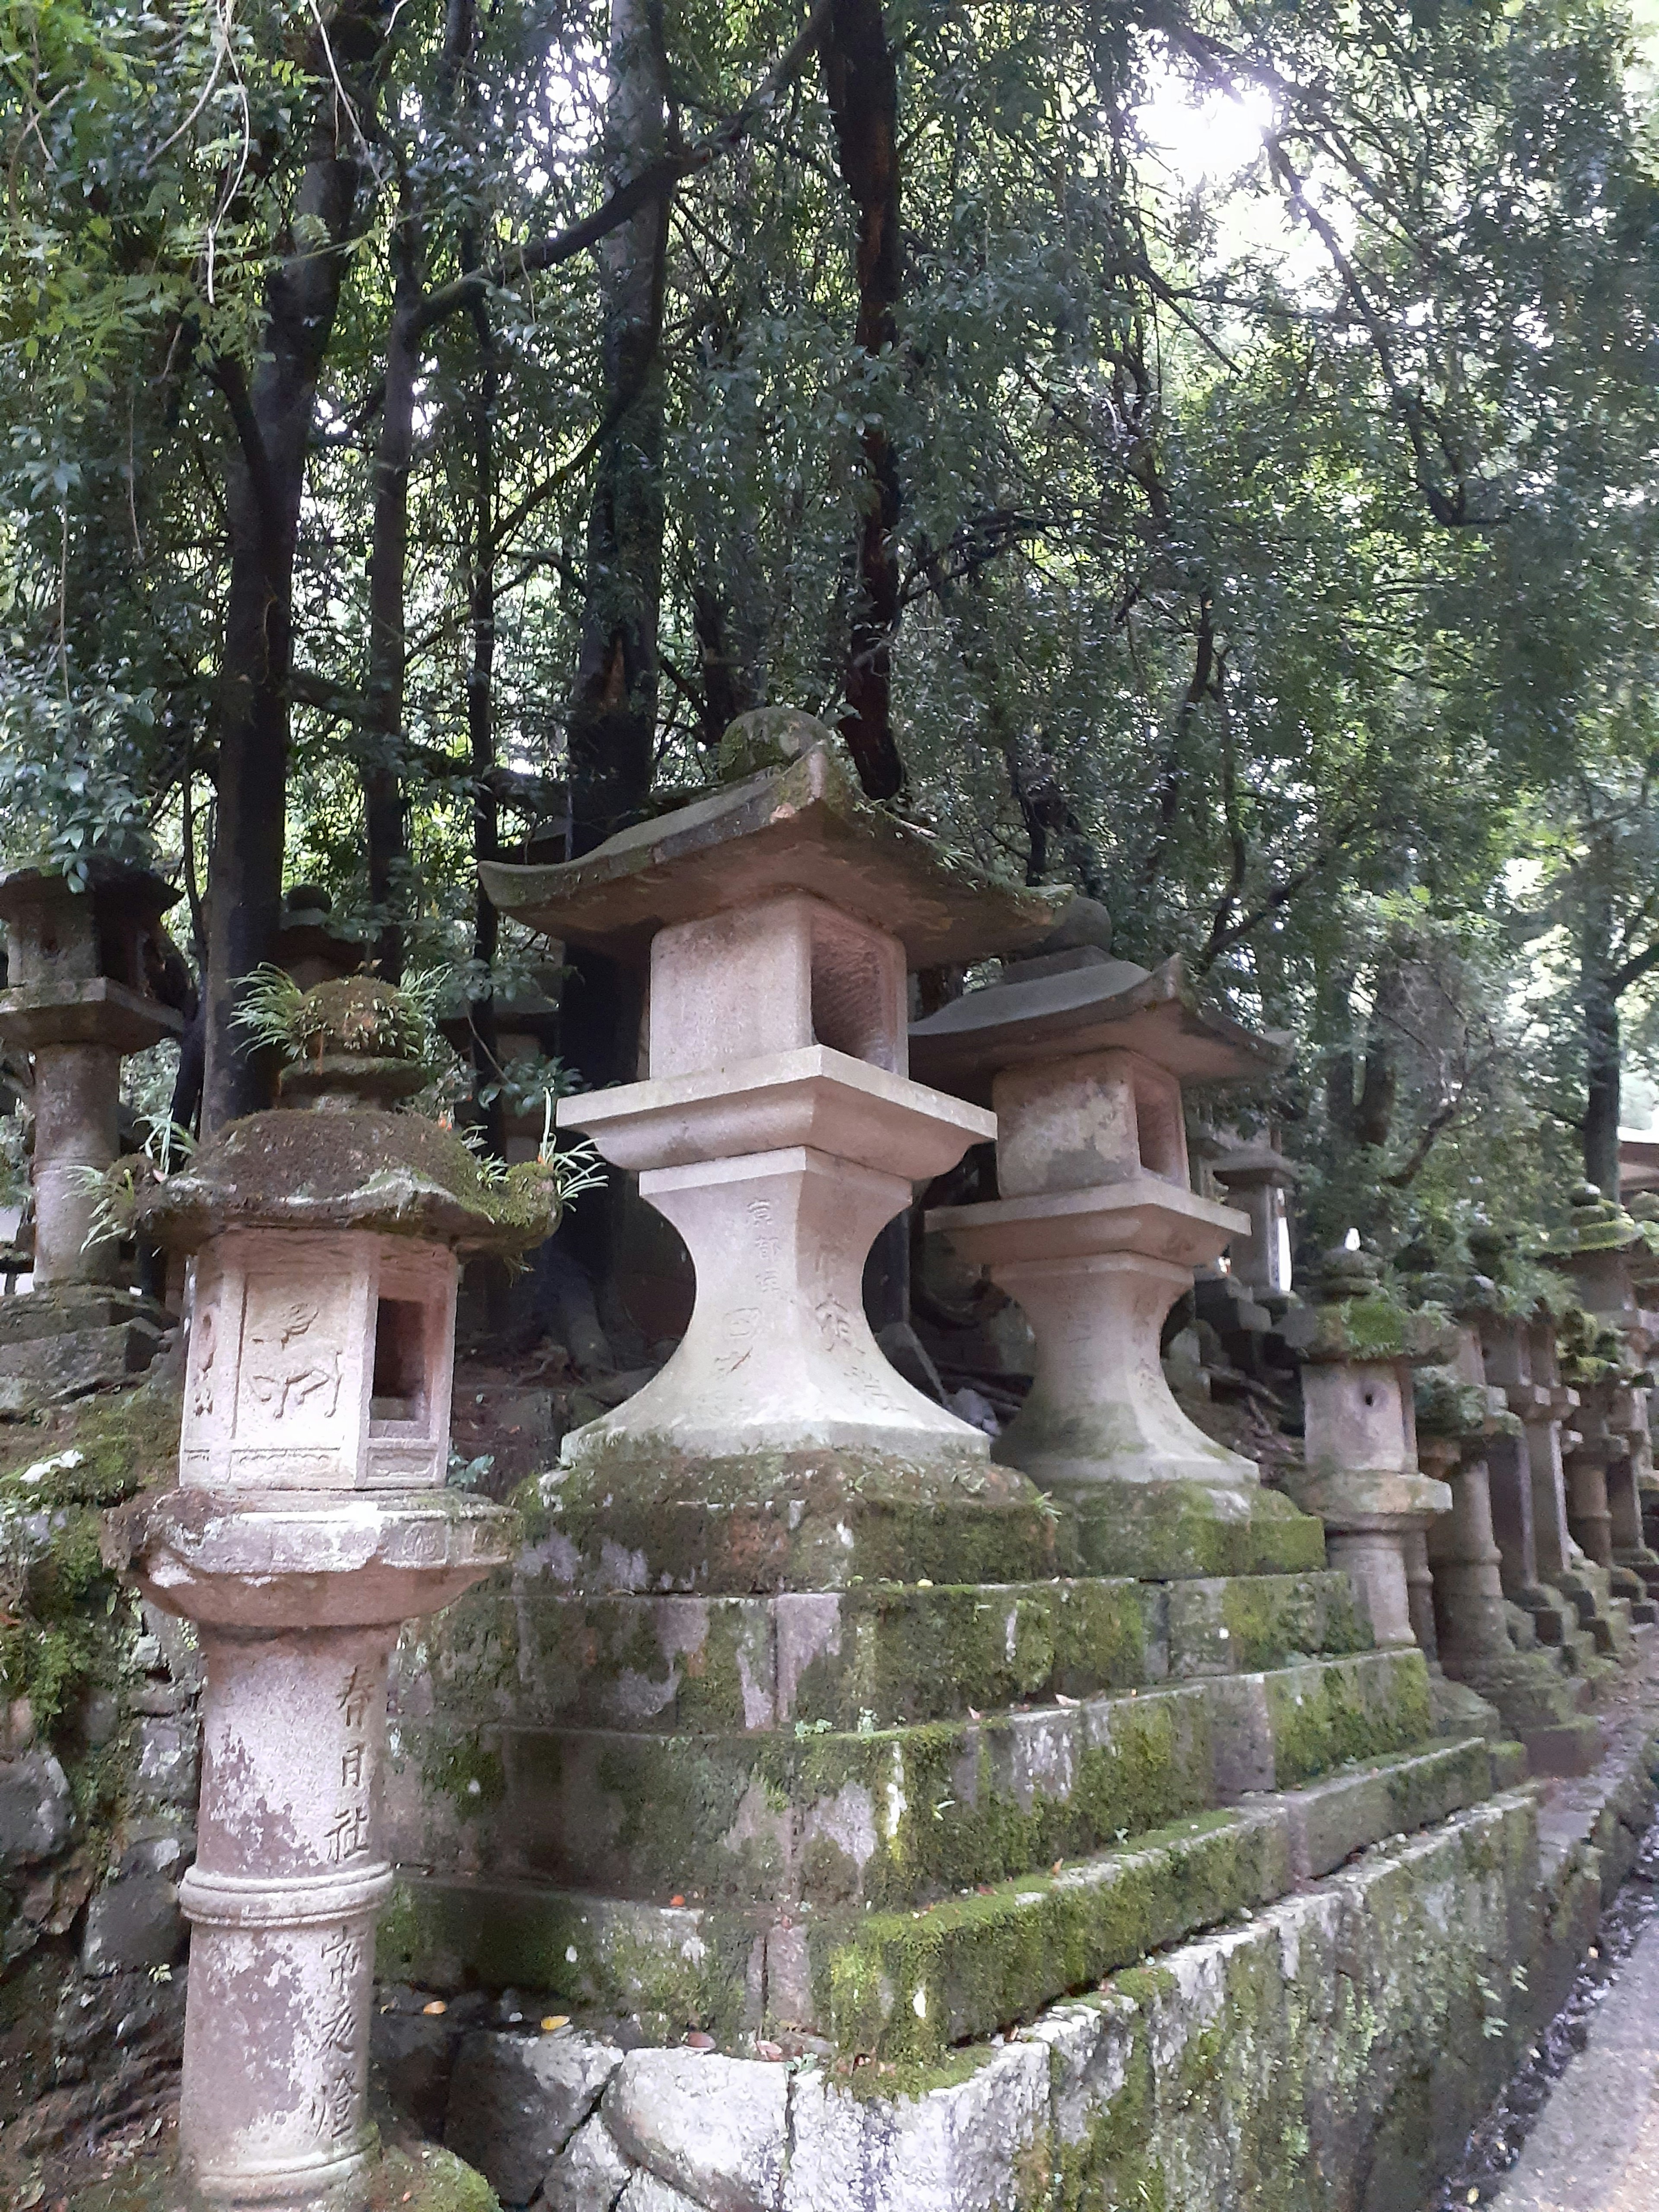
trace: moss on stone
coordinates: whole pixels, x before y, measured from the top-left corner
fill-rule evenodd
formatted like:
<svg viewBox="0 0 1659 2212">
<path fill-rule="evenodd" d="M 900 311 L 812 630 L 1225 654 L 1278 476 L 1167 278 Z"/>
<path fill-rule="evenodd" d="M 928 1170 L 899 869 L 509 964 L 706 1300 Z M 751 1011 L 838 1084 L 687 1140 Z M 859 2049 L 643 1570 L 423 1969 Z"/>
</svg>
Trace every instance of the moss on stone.
<svg viewBox="0 0 1659 2212">
<path fill-rule="evenodd" d="M 1276 1778 L 1279 1787 L 1292 1787 L 1354 1760 L 1375 1758 L 1424 1743 L 1433 1732 L 1429 1675 L 1420 1652 L 1387 1654 L 1388 1664 L 1358 1660 L 1284 1669 L 1265 1676 L 1264 1688 L 1273 1741 Z"/>
<path fill-rule="evenodd" d="M 1097 1576 L 1131 1576 L 1147 1581 L 1290 1573 L 1325 1568 L 1324 1526 L 1279 1493 L 1265 1489 L 1217 1492 L 1199 1482 L 1170 1481 L 1152 1483 L 1121 1482 L 1075 1488 L 1062 1499 L 1085 1573 Z"/>
<path fill-rule="evenodd" d="M 1213 1813 L 1152 1835 L 1073 1875 L 1026 1876 L 974 1897 L 951 1899 L 921 1914 L 870 1914 L 849 1932 L 812 1931 L 811 1948 L 819 2013 L 840 2047 L 897 2061 L 929 2062 L 954 2043 L 987 2035 L 1170 1942 L 1280 1893 L 1289 1880 L 1283 1829 L 1278 1822 Z"/>
</svg>

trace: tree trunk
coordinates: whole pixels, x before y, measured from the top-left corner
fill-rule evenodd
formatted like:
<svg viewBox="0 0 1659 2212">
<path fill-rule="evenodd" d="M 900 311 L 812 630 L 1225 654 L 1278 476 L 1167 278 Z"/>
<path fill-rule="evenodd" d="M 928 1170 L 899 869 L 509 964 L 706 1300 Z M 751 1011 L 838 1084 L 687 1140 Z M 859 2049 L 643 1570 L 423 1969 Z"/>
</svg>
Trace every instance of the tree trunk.
<svg viewBox="0 0 1659 2212">
<path fill-rule="evenodd" d="M 207 1133 L 270 1101 L 270 1062 L 235 1024 L 238 981 L 270 957 L 279 919 L 284 842 L 294 558 L 317 386 L 337 308 L 362 177 L 356 123 L 342 101 L 335 71 L 358 118 L 368 118 L 386 29 L 380 0 L 346 0 L 328 16 L 328 40 L 313 39 L 306 62 L 315 103 L 307 158 L 266 292 L 267 319 L 252 385 L 244 391 L 234 366 L 222 372 L 239 433 L 239 452 L 228 470 L 227 501 L 231 554 L 222 666 L 216 825 L 211 863 L 204 1127 Z"/>
<path fill-rule="evenodd" d="M 479 356 L 479 374 L 473 406 L 474 483 L 473 547 L 469 578 L 469 612 L 472 642 L 466 692 L 468 732 L 473 779 L 473 841 L 475 866 L 499 856 L 499 809 L 491 773 L 495 766 L 493 672 L 495 637 L 495 568 L 493 445 L 499 375 L 488 307 L 481 302 L 472 312 Z M 471 1051 L 475 1101 L 499 1072 L 498 1029 L 493 989 L 470 1002 Z M 483 976 L 489 977 L 497 950 L 500 922 L 496 908 L 483 890 L 480 876 L 476 894 L 473 956 Z M 499 1156 L 502 1147 L 500 1097 L 479 1109 L 489 1150 Z"/>
<path fill-rule="evenodd" d="M 655 739 L 664 508 L 662 481 L 663 390 L 659 345 L 668 203 L 665 192 L 605 239 L 599 253 L 603 313 L 601 420 L 604 426 L 586 541 L 586 594 L 568 737 L 573 855 L 588 851 L 641 811 L 650 793 Z M 620 187 L 659 158 L 664 150 L 665 105 L 659 0 L 612 0 L 607 129 L 609 182 Z"/>
<path fill-rule="evenodd" d="M 665 194 L 607 237 L 599 252 L 603 313 L 601 416 L 603 431 L 586 540 L 586 596 L 568 736 L 571 855 L 589 851 L 643 811 L 650 793 L 655 744 L 664 509 L 662 482 L 663 386 L 659 349 L 668 206 Z M 659 0 L 612 0 L 607 125 L 609 181 L 620 186 L 649 166 L 664 151 L 665 106 Z M 592 1083 L 631 1079 L 636 1072 L 640 992 L 614 962 L 576 950 L 562 991 L 562 1054 Z M 605 1209 L 594 1206 L 577 1228 L 599 1237 Z M 597 1249 L 587 1255 L 597 1278 L 603 1259 Z"/>
<path fill-rule="evenodd" d="M 1620 1192 L 1620 1128 L 1621 1109 L 1621 1036 L 1618 994 L 1613 977 L 1613 915 L 1612 898 L 1598 855 L 1592 854 L 1587 866 L 1587 883 L 1581 921 L 1580 981 L 1584 1037 L 1586 1097 L 1583 1146 L 1585 1178 L 1614 1199 Z"/>
<path fill-rule="evenodd" d="M 366 749 L 362 767 L 369 898 L 381 921 L 376 939 L 376 967 L 385 981 L 400 981 L 405 937 L 398 910 L 403 888 L 399 879 L 407 853 L 407 823 L 402 763 L 407 648 L 405 617 L 409 488 L 413 448 L 416 389 L 423 350 L 417 319 L 423 298 L 419 221 L 406 192 L 392 241 L 394 281 L 393 307 L 387 341 L 384 394 L 374 473 L 372 544 L 369 572 L 370 628 Z"/>
<path fill-rule="evenodd" d="M 858 293 L 857 341 L 869 357 L 891 350 L 898 337 L 896 311 L 902 278 L 896 69 L 878 0 L 834 0 L 821 45 L 822 71 L 835 125 L 842 177 L 858 211 L 855 268 Z M 905 777 L 891 726 L 891 645 L 901 612 L 897 531 L 901 499 L 895 452 L 884 423 L 868 423 L 862 434 L 866 501 L 858 536 L 856 586 L 844 689 L 847 704 L 840 726 L 866 791 L 873 798 L 892 798 L 902 789 Z"/>
</svg>

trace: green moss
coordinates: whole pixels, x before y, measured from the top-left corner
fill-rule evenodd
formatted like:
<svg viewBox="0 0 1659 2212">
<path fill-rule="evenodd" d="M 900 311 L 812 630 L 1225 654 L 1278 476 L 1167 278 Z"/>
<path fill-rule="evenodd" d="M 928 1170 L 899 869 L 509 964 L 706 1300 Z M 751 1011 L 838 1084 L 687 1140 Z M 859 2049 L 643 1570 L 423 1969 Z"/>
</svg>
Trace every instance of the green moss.
<svg viewBox="0 0 1659 2212">
<path fill-rule="evenodd" d="M 1247 1511 L 1238 1513 L 1238 1492 L 1216 1493 L 1198 1482 L 1170 1481 L 1152 1483 L 1123 1482 L 1094 1486 L 1064 1500 L 1085 1571 L 1094 1576 L 1131 1576 L 1145 1581 L 1291 1573 L 1325 1568 L 1324 1527 L 1316 1517 L 1301 1512 L 1282 1494 L 1264 1489 L 1247 1493 Z"/>
<path fill-rule="evenodd" d="M 1079 1875 L 1027 1876 L 975 1897 L 951 1899 L 923 1913 L 869 1915 L 849 1932 L 813 1931 L 811 1954 L 819 2011 L 840 2047 L 902 2062 L 932 2060 L 949 2045 L 1035 2014 L 1043 2006 L 1186 1933 L 1280 1893 L 1288 1881 L 1281 1832 L 1274 1823 L 1216 1813 L 1145 1838 L 1134 1849 L 1110 1854 Z"/>
<path fill-rule="evenodd" d="M 499 2200 L 483 2177 L 448 2152 L 429 2144 L 413 2148 L 393 2147 L 374 2166 L 366 2212 L 500 2212 Z"/>
<path fill-rule="evenodd" d="M 557 1992 L 568 2003 L 639 2015 L 661 2040 L 700 2028 L 726 2042 L 735 2041 L 743 2015 L 754 1929 L 745 1914 L 704 1911 L 665 1920 L 653 1912 L 595 1897 L 477 1881 L 427 1881 L 407 1877 L 398 1884 L 379 1923 L 376 1978 L 443 1990 L 527 1988 Z"/>
<path fill-rule="evenodd" d="M 1375 1758 L 1422 1743 L 1433 1733 L 1427 1665 L 1419 1653 L 1413 1651 L 1283 1670 L 1266 1676 L 1264 1686 L 1274 1747 L 1276 1780 L 1280 1787 L 1292 1787 L 1354 1760 Z"/>
<path fill-rule="evenodd" d="M 447 1798 L 462 1818 L 472 1818 L 501 1804 L 507 1796 L 507 1774 L 500 1753 L 483 1742 L 476 1735 L 462 1732 L 425 1740 L 420 1766 L 422 1785 L 429 1792 Z"/>
</svg>

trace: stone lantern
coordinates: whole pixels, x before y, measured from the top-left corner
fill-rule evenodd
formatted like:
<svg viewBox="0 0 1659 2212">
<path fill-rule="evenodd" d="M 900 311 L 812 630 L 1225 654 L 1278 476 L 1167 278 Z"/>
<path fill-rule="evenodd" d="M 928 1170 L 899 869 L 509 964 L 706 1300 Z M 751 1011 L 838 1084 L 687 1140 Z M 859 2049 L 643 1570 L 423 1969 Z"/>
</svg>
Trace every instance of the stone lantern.
<svg viewBox="0 0 1659 2212">
<path fill-rule="evenodd" d="M 1644 1406 L 1639 1417 L 1633 1395 L 1646 1388 L 1643 1364 L 1659 1334 L 1659 1322 L 1642 1310 L 1639 1285 L 1647 1279 L 1651 1262 L 1644 1235 L 1636 1221 L 1595 1185 L 1584 1183 L 1572 1192 L 1567 1234 L 1540 1256 L 1570 1277 L 1596 1332 L 1595 1342 L 1581 1341 L 1569 1379 L 1578 1386 L 1582 1402 L 1566 1462 L 1569 1520 L 1574 1535 L 1592 1563 L 1607 1571 L 1613 1592 L 1645 1607 L 1650 1574 L 1659 1582 L 1659 1558 L 1645 1544 L 1640 1480 L 1646 1462 Z"/>
<path fill-rule="evenodd" d="M 0 1040 L 32 1055 L 33 1072 L 33 1296 L 8 1301 L 0 1321 L 0 1411 L 20 1413 L 125 1377 L 146 1364 L 159 1337 L 160 1309 L 120 1284 L 118 1245 L 112 1239 L 92 1243 L 101 1200 L 94 1178 L 117 1158 L 121 1058 L 181 1032 L 181 1018 L 155 996 L 162 915 L 179 895 L 146 871 L 94 855 L 80 890 L 58 872 L 27 868 L 0 876 L 0 913 L 7 934 L 6 989 L 0 995 Z"/>
<path fill-rule="evenodd" d="M 1209 1162 L 1210 1172 L 1225 1192 L 1228 1203 L 1246 1215 L 1249 1224 L 1249 1237 L 1231 1253 L 1232 1273 L 1258 1301 L 1283 1300 L 1291 1288 L 1288 1249 L 1288 1203 L 1303 1170 L 1267 1140 L 1258 1139 L 1235 1145 L 1221 1151 Z"/>
<path fill-rule="evenodd" d="M 1170 1308 L 1193 1286 L 1193 1269 L 1248 1232 L 1246 1218 L 1190 1188 L 1182 1083 L 1260 1074 L 1272 1063 L 1263 1047 L 1237 1025 L 1199 1015 L 1186 1000 L 1178 961 L 1150 973 L 1091 944 L 1015 963 L 1001 980 L 952 1002 L 911 1030 L 912 1062 L 933 1081 L 996 1109 L 998 1199 L 932 1212 L 928 1221 L 1020 1304 L 1036 1335 L 1036 1374 L 1026 1404 L 997 1444 L 997 1455 L 1074 1507 L 1087 1571 L 1159 1577 L 1291 1570 L 1324 1565 L 1321 1530 L 1279 1494 L 1261 1488 L 1256 1465 L 1206 1435 L 1181 1411 L 1161 1368 L 1160 1329 Z"/>
<path fill-rule="evenodd" d="M 1423 1474 L 1418 1463 L 1412 1367 L 1445 1358 L 1454 1348 L 1443 1321 L 1408 1308 L 1383 1287 L 1380 1264 L 1369 1252 L 1339 1249 L 1326 1255 L 1311 1304 L 1291 1309 L 1283 1333 L 1301 1359 L 1305 1422 L 1304 1467 L 1292 1483 L 1298 1503 L 1323 1521 L 1331 1563 L 1346 1568 L 1368 1608 L 1379 1645 L 1401 1646 L 1416 1642 L 1434 1656 L 1434 1622 L 1424 1534 L 1432 1516 L 1449 1510 L 1454 1501 L 1447 1485 Z"/>
<path fill-rule="evenodd" d="M 180 1892 L 193 1928 L 180 2124 L 181 2153 L 192 2185 L 210 2204 L 310 2212 L 361 2204 L 373 2136 L 363 2118 L 375 1918 L 392 1881 L 378 1837 L 388 1658 L 403 1620 L 437 1610 L 509 1556 L 512 1516 L 445 1486 L 457 1250 L 520 1249 L 550 1234 L 557 1200 L 535 1168 L 492 1184 L 453 1134 L 384 1103 L 418 1085 L 425 1071 L 398 1057 L 394 994 L 364 979 L 319 986 L 303 1002 L 313 1018 L 303 1061 L 283 1073 L 285 1107 L 234 1122 L 139 1201 L 139 1224 L 161 1244 L 198 1257 L 177 1490 L 126 1508 L 112 1534 L 115 1553 L 154 1602 L 197 1624 L 207 1662 L 198 1856 Z"/>
<path fill-rule="evenodd" d="M 1534 1773 L 1576 1776 L 1591 1771 L 1602 1753 L 1599 1727 L 1586 1711 L 1591 1684 L 1569 1668 L 1562 1648 L 1538 1644 L 1534 1616 L 1506 1602 L 1502 1552 L 1495 1531 L 1489 1459 L 1496 1446 L 1520 1441 L 1522 1422 L 1509 1408 L 1505 1388 L 1486 1382 L 1479 1326 L 1467 1316 L 1455 1324 L 1454 1356 L 1447 1365 L 1418 1370 L 1414 1391 L 1419 1463 L 1425 1472 L 1445 1482 L 1452 1497 L 1452 1510 L 1431 1522 L 1425 1539 L 1432 1579 L 1437 1660 L 1444 1673 L 1496 1708 L 1509 1735 L 1525 1744 Z"/>
<path fill-rule="evenodd" d="M 992 1115 L 911 1081 L 907 1074 L 906 966 L 968 962 L 1048 926 L 1052 902 L 1005 890 L 939 854 L 932 838 L 864 801 L 822 726 L 800 714 L 764 714 L 780 764 L 615 837 L 581 860 L 544 867 L 490 866 L 483 879 L 498 908 L 562 940 L 649 963 L 646 1080 L 559 1101 L 559 1127 L 583 1130 L 684 1237 L 696 1272 L 696 1304 L 683 1342 L 660 1372 L 616 1412 L 565 1438 L 559 1518 L 605 1588 L 830 1588 L 896 1569 L 968 1580 L 977 1570 L 976 1544 L 1008 1528 L 1011 1559 L 1052 1555 L 1052 1534 L 1028 1485 L 988 1465 L 987 1437 L 909 1386 L 878 1351 L 862 1307 L 861 1272 L 875 1234 L 925 1184 L 995 1132 Z"/>
<path fill-rule="evenodd" d="M 306 990 L 321 982 L 344 979 L 363 967 L 368 949 L 362 940 L 344 934 L 331 923 L 332 902 L 328 892 L 315 885 L 295 884 L 283 895 L 278 929 L 272 949 L 274 963 Z"/>
</svg>

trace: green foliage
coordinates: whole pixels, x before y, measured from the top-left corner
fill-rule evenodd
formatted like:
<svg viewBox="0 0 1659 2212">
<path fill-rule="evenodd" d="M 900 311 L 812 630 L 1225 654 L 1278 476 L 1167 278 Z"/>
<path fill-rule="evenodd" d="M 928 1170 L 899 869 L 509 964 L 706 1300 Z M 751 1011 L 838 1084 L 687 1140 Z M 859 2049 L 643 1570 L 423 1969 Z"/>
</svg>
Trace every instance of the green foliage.
<svg viewBox="0 0 1659 2212">
<path fill-rule="evenodd" d="M 1126 956 L 1184 953 L 1207 992 L 1298 1042 L 1294 1075 L 1255 1101 L 1314 1164 L 1313 1236 L 1457 1241 L 1477 1216 L 1537 1218 L 1583 1119 L 1585 976 L 1640 963 L 1655 942 L 1656 574 L 1659 207 L 1647 95 L 1622 14 L 1599 0 L 1468 7 L 952 5 L 908 0 L 887 10 L 898 74 L 904 276 L 895 344 L 872 356 L 855 343 L 850 216 L 819 72 L 810 61 L 738 148 L 681 185 L 671 210 L 660 289 L 664 444 L 659 787 L 705 783 L 730 714 L 767 702 L 838 714 L 871 432 L 889 441 L 900 500 L 894 713 L 915 809 L 1006 876 L 1074 883 L 1109 904 Z M 608 13 L 593 0 L 515 0 L 481 15 L 481 50 L 458 70 L 437 0 L 398 8 L 374 113 L 355 117 L 363 211 L 320 384 L 295 560 L 288 856 L 368 945 L 397 920 L 416 965 L 505 998 L 530 949 L 510 928 L 489 961 L 473 943 L 480 562 L 489 560 L 488 720 L 506 854 L 566 812 L 565 702 L 594 576 L 586 550 L 604 364 L 591 256 L 521 276 L 513 257 L 599 204 Z M 354 131 L 310 62 L 313 15 L 273 0 L 169 17 L 135 1 L 16 0 L 0 19 L 0 127 L 9 186 L 0 242 L 0 814 L 5 842 L 74 864 L 94 841 L 202 869 L 220 716 L 228 513 L 243 461 L 231 372 L 258 375 L 269 285 L 318 223 L 300 191 L 313 130 Z M 479 261 L 501 265 L 479 312 L 439 319 L 421 365 L 410 480 L 402 716 L 389 732 L 369 685 L 369 555 L 397 258 L 410 240 L 428 294 Z M 675 117 L 687 139 L 733 111 L 799 30 L 799 8 L 684 0 L 664 20 Z M 402 786 L 410 846 L 386 896 L 371 897 L 362 836 L 364 776 L 391 769 Z M 477 1100 L 518 1112 L 579 1072 L 507 1066 Z M 1631 1049 L 1655 1048 L 1655 959 L 1621 983 Z"/>
</svg>

